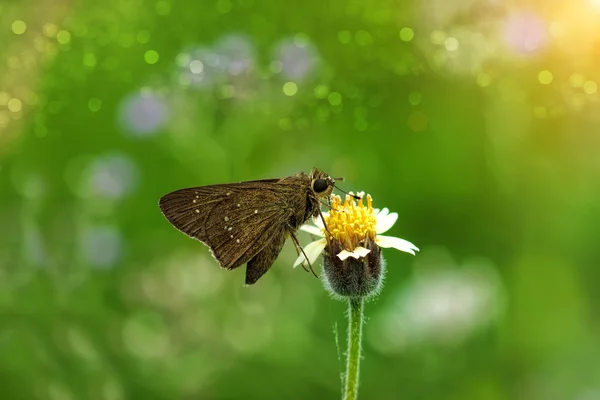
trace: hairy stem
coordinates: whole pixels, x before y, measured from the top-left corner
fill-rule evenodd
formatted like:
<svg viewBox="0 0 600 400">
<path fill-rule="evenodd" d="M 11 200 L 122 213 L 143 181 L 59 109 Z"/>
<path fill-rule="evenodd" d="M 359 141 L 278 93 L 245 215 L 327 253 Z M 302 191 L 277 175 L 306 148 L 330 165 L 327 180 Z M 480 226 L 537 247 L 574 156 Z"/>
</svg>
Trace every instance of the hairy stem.
<svg viewBox="0 0 600 400">
<path fill-rule="evenodd" d="M 362 332 L 364 305 L 364 298 L 350 298 L 348 312 L 349 325 L 348 332 L 348 340 L 347 361 L 345 377 L 345 386 L 343 400 L 353 400 L 357 399 L 359 382 L 359 371 L 361 356 Z"/>
</svg>

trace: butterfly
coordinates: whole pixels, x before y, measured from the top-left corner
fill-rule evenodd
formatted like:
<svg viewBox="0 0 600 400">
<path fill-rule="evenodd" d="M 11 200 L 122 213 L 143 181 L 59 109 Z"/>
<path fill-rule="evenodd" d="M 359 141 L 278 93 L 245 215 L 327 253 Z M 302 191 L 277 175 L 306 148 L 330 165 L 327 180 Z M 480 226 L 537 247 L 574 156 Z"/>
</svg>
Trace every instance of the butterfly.
<svg viewBox="0 0 600 400">
<path fill-rule="evenodd" d="M 280 253 L 287 239 L 291 237 L 298 253 L 303 252 L 296 235 L 298 228 L 313 217 L 322 216 L 320 208 L 322 199 L 330 197 L 336 181 L 326 173 L 314 167 L 308 175 L 302 172 L 282 179 L 270 179 L 204 186 L 181 189 L 167 194 L 159 200 L 159 206 L 166 219 L 178 230 L 208 246 L 212 255 L 223 269 L 232 270 L 246 264 L 245 283 L 249 285 L 256 283 L 270 268 Z"/>
</svg>

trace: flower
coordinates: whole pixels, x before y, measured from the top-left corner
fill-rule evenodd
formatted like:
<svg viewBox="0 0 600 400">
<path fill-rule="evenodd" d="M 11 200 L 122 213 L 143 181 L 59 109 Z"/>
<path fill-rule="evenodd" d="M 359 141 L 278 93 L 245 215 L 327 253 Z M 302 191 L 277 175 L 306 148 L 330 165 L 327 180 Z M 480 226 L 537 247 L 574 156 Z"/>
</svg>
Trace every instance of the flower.
<svg viewBox="0 0 600 400">
<path fill-rule="evenodd" d="M 331 195 L 331 213 L 322 213 L 330 234 L 326 234 L 322 219 L 320 217 L 313 219 L 314 225 L 303 225 L 300 229 L 322 238 L 307 245 L 304 250 L 309 262 L 314 263 L 319 256 L 331 241 L 335 241 L 341 244 L 342 250 L 336 254 L 342 262 L 349 257 L 357 259 L 364 257 L 371 252 L 366 243 L 373 243 L 382 248 L 394 248 L 415 255 L 415 251 L 420 251 L 415 245 L 401 238 L 381 235 L 389 230 L 395 223 L 398 217 L 398 213 L 390 213 L 388 207 L 378 210 L 372 208 L 372 197 L 367 194 L 367 206 L 363 204 L 364 193 L 362 192 L 357 195 L 361 199 L 355 202 L 353 193 L 348 194 L 343 203 L 338 195 Z M 294 262 L 294 268 L 307 260 L 302 253 Z"/>
<path fill-rule="evenodd" d="M 296 260 L 294 267 L 305 262 L 307 257 L 311 265 L 323 252 L 323 284 L 333 297 L 339 299 L 364 299 L 374 296 L 381 290 L 385 269 L 385 261 L 381 254 L 381 248 L 393 248 L 413 254 L 419 249 L 408 241 L 395 237 L 379 235 L 390 229 L 398 218 L 398 213 L 390 213 L 386 207 L 380 211 L 372 208 L 372 197 L 367 194 L 367 206 L 363 204 L 364 192 L 355 197 L 351 192 L 346 197 L 343 203 L 338 195 L 331 195 L 331 213 L 324 213 L 325 226 L 319 218 L 315 220 L 315 226 L 304 226 L 300 229 L 324 237 L 310 244 L 304 249 L 306 259 L 303 254 Z"/>
</svg>

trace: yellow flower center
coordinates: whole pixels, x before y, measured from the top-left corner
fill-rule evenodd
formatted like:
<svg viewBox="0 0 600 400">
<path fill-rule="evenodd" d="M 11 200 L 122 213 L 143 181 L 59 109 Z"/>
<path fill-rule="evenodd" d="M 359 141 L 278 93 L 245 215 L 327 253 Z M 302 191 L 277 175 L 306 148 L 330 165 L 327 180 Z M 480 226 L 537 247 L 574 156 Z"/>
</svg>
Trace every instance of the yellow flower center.
<svg viewBox="0 0 600 400">
<path fill-rule="evenodd" d="M 357 246 L 364 246 L 367 238 L 371 241 L 374 241 L 376 234 L 376 214 L 372 207 L 372 199 L 370 195 L 366 194 L 367 202 L 367 206 L 363 204 L 364 195 L 357 201 L 350 195 L 346 195 L 345 199 L 342 203 L 341 197 L 334 194 L 331 197 L 331 208 L 329 216 L 324 218 L 329 233 L 325 231 L 324 233 L 328 241 L 334 239 L 340 243 L 344 248 L 350 251 L 354 250 Z"/>
</svg>

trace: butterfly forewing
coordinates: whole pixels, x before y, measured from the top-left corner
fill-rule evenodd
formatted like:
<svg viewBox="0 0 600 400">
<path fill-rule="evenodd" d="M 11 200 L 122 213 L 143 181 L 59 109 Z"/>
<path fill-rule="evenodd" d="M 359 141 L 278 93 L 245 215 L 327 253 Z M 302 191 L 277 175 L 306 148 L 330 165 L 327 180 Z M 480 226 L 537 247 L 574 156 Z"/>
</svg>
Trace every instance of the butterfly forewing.
<svg viewBox="0 0 600 400">
<path fill-rule="evenodd" d="M 264 248 L 271 237 L 279 235 L 285 230 L 285 225 L 289 214 L 285 212 L 287 205 L 286 190 L 268 190 L 269 186 L 278 185 L 278 180 L 264 180 L 228 185 L 219 185 L 182 189 L 166 195 L 159 202 L 162 212 L 172 225 L 184 233 L 204 243 L 210 248 L 213 255 L 223 268 L 232 269 L 247 262 Z M 255 190 L 259 184 L 262 190 Z"/>
</svg>

